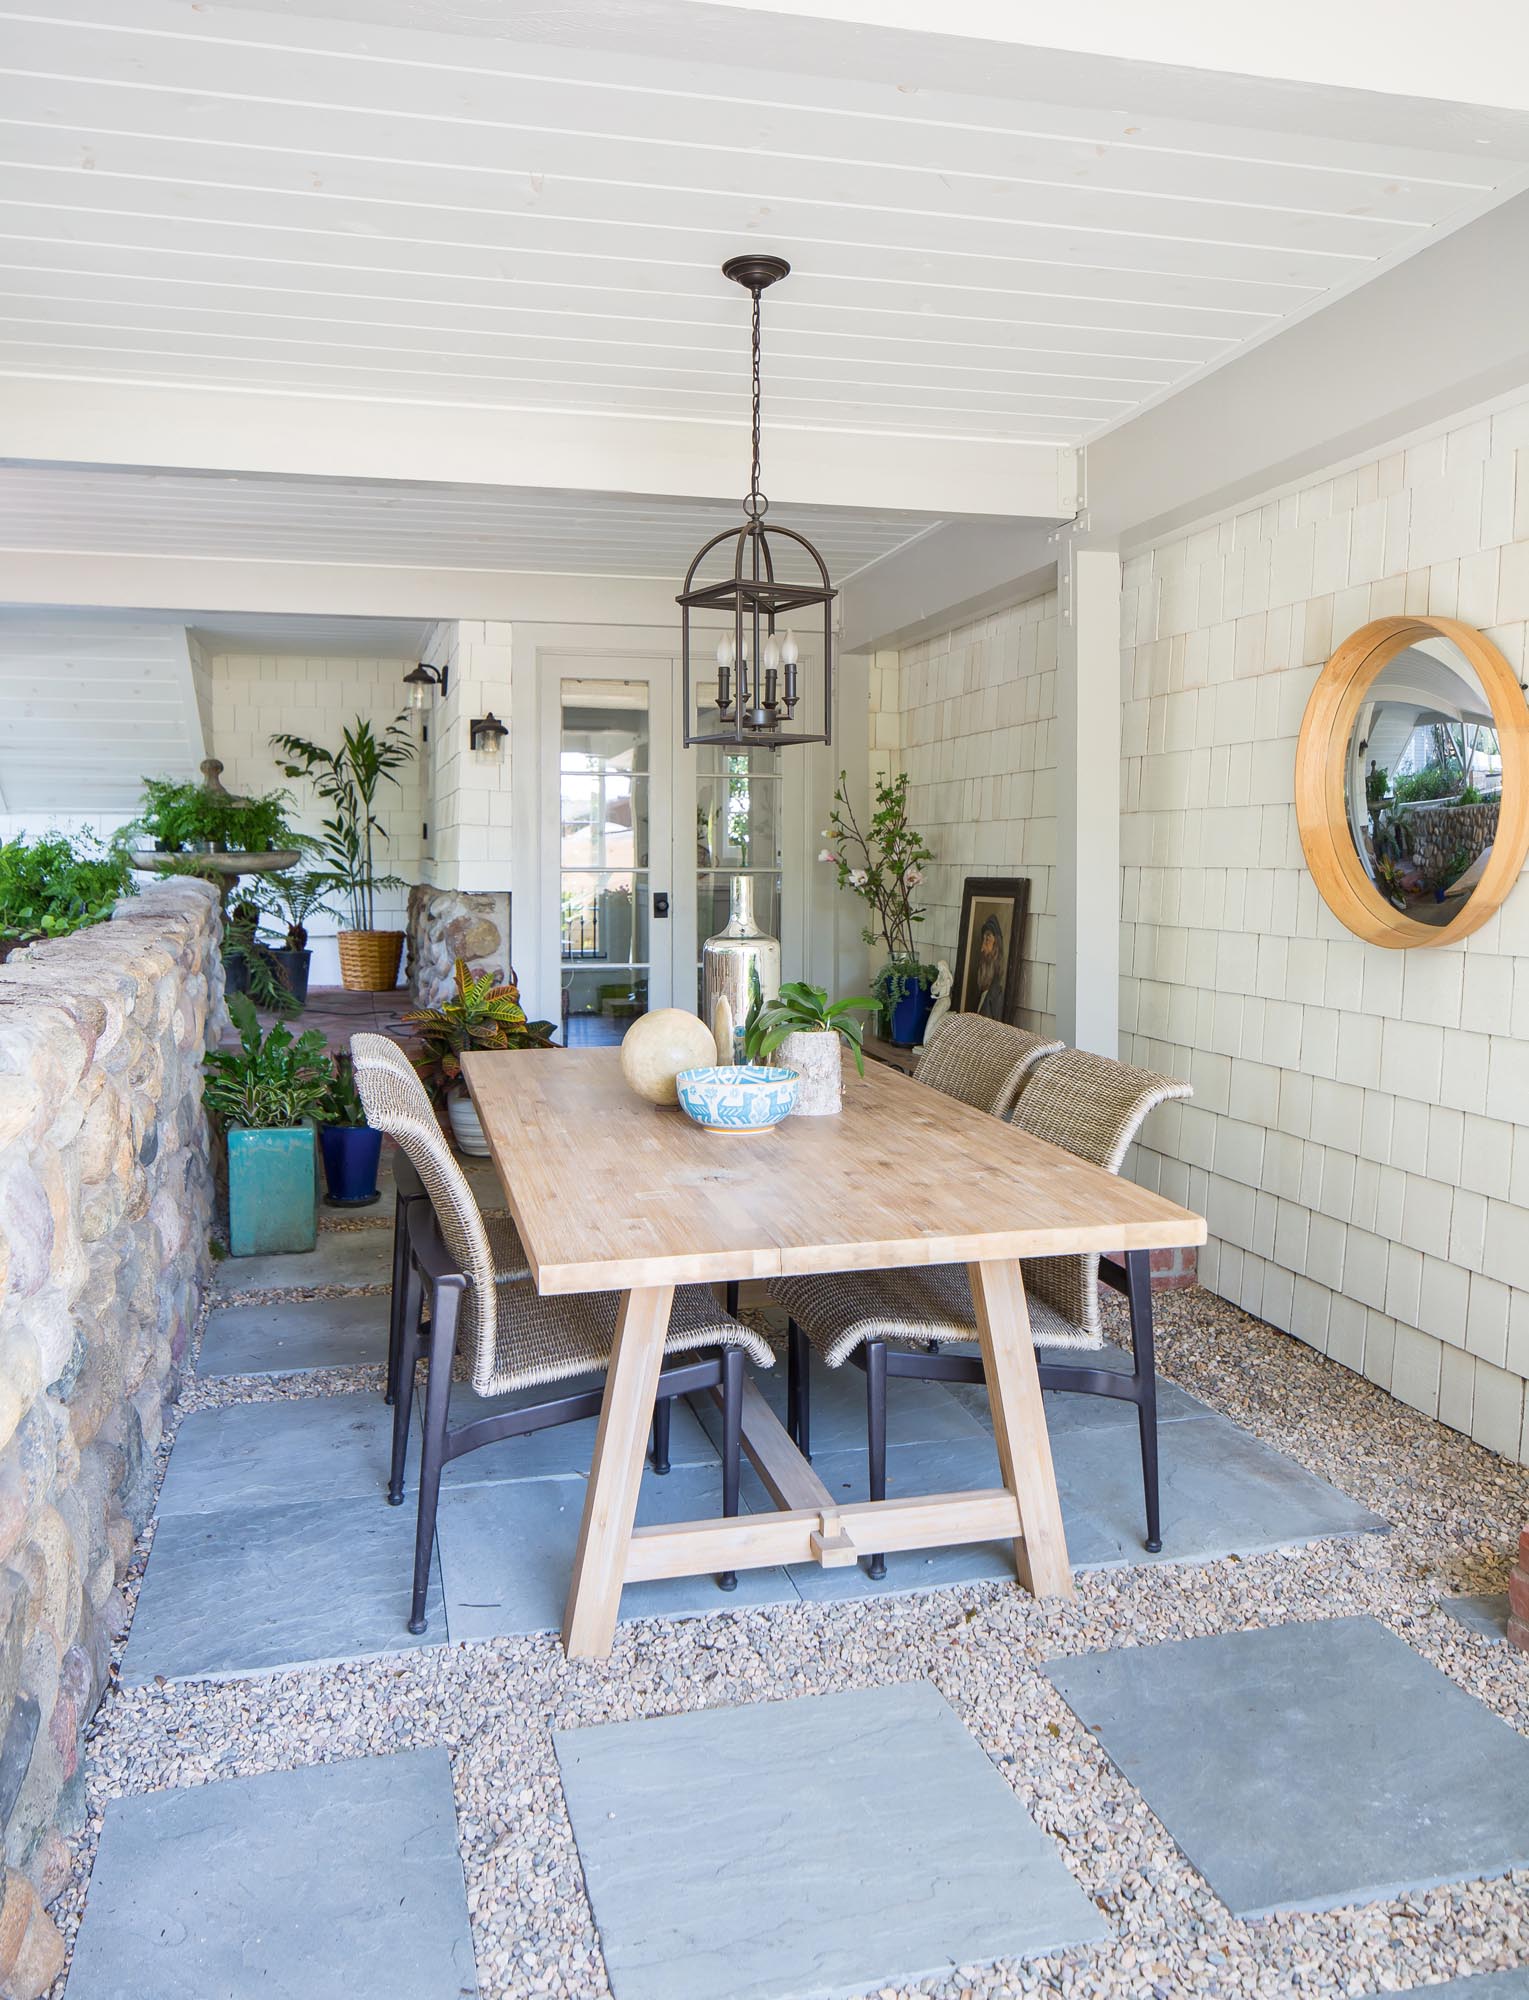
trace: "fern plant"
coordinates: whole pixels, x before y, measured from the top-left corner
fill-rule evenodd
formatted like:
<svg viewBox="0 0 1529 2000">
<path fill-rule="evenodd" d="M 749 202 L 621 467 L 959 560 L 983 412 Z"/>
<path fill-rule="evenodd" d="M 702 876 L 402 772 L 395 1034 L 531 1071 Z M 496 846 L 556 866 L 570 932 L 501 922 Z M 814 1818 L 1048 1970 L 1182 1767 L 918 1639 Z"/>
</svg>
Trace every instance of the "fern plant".
<svg viewBox="0 0 1529 2000">
<path fill-rule="evenodd" d="M 365 718 L 358 718 L 343 730 L 340 747 L 334 751 L 295 734 L 273 734 L 269 742 L 289 760 L 282 767 L 286 777 L 311 779 L 320 798 L 331 808 L 315 847 L 326 864 L 316 878 L 341 893 L 347 903 L 351 930 L 364 931 L 375 929 L 375 897 L 377 890 L 402 886 L 402 877 L 376 872 L 374 841 L 388 838 L 375 809 L 383 782 L 398 784 L 398 773 L 416 755 L 414 740 L 400 718 L 378 733 Z"/>
</svg>

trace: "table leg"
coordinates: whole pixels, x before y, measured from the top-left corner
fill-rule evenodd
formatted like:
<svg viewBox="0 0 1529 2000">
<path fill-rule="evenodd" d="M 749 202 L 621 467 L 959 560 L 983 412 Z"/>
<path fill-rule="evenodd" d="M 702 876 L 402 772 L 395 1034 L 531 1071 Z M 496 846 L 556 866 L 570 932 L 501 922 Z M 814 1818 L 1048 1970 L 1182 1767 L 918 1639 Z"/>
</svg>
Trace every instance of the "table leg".
<svg viewBox="0 0 1529 2000">
<path fill-rule="evenodd" d="M 1022 1538 L 1015 1546 L 1019 1577 L 1037 1597 L 1074 1595 L 1020 1263 L 1013 1259 L 971 1264 L 968 1270 L 1003 1482 L 1017 1500 Z"/>
<path fill-rule="evenodd" d="M 568 1657 L 606 1657 L 613 1638 L 673 1296 L 672 1285 L 629 1290 L 622 1298 L 608 1370 L 562 1635 Z"/>
</svg>

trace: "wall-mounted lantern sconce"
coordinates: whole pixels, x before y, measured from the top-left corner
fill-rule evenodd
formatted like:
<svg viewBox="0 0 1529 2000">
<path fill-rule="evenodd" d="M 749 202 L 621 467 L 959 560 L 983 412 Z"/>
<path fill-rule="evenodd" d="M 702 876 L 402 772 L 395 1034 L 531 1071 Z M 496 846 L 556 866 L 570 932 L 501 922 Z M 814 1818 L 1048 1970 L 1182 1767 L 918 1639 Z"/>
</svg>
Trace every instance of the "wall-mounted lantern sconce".
<svg viewBox="0 0 1529 2000">
<path fill-rule="evenodd" d="M 470 721 L 470 746 L 473 751 L 488 758 L 497 757 L 508 732 L 506 726 L 490 711 L 487 715 Z"/>
<path fill-rule="evenodd" d="M 449 666 L 437 668 L 421 662 L 402 678 L 407 689 L 406 705 L 410 711 L 426 711 L 430 708 L 436 691 L 444 698 L 448 691 Z"/>
</svg>

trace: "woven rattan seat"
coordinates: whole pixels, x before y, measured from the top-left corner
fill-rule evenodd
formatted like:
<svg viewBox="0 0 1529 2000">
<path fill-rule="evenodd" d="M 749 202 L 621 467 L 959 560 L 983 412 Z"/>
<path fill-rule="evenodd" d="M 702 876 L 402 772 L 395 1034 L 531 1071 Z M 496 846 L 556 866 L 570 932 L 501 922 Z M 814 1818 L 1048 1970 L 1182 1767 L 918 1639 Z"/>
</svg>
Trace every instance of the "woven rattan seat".
<svg viewBox="0 0 1529 2000">
<path fill-rule="evenodd" d="M 808 1450 L 810 1423 L 810 1350 L 835 1369 L 852 1360 L 866 1371 L 869 1478 L 871 1499 L 884 1498 L 886 1482 L 886 1385 L 889 1374 L 980 1384 L 984 1373 L 977 1357 L 938 1351 L 978 1336 L 967 1269 L 949 1265 L 783 1278 L 770 1281 L 770 1294 L 789 1314 L 788 1428 L 800 1449 Z M 1034 1057 L 1012 1114 L 1015 1127 L 1116 1173 L 1134 1136 L 1155 1105 L 1192 1094 L 1189 1084 L 1076 1050 L 1042 1051 Z M 1126 1292 L 1131 1316 L 1134 1365 L 1131 1375 L 1042 1358 L 1037 1369 L 1043 1387 L 1129 1399 L 1137 1406 L 1150 1551 L 1161 1548 L 1149 1252 L 1133 1251 L 1104 1271 L 1110 1283 Z M 1099 1299 L 1100 1257 L 1092 1254 L 1022 1260 L 1033 1342 L 1042 1349 L 1095 1348 L 1103 1344 Z M 953 1080 L 953 1095 L 964 1095 L 976 1070 L 962 1059 L 981 1039 L 964 1037 L 951 1047 L 951 1062 L 933 1070 Z M 873 1579 L 885 1575 L 885 1558 L 875 1554 L 868 1567 Z M 943 1026 L 929 1053 L 938 1056 L 946 1046 Z M 927 1057 L 918 1077 L 931 1081 Z"/>
<path fill-rule="evenodd" d="M 828 1366 L 839 1367 L 867 1340 L 922 1344 L 970 1340 L 977 1334 L 966 1269 L 958 1265 L 781 1278 L 768 1287 Z M 1190 1085 L 1080 1051 L 1066 1050 L 1036 1060 L 1013 1113 L 1014 1126 L 1115 1172 L 1143 1119 L 1160 1102 L 1190 1094 Z M 1039 1345 L 1090 1349 L 1102 1345 L 1097 1254 L 1023 1260 L 1033 1339 Z M 943 1048 L 946 1028 L 968 1017 L 956 1016 L 943 1025 L 930 1054 Z"/>
<path fill-rule="evenodd" d="M 530 1276 L 529 1262 L 512 1215 L 498 1209 L 482 1213 L 496 1280 L 501 1285 L 523 1280 Z M 417 1112 L 422 1121 L 434 1115 L 428 1096 L 410 1059 L 396 1042 L 387 1037 L 369 1033 L 359 1033 L 351 1037 L 352 1058 L 393 1067 L 405 1089 L 413 1088 Z M 402 1173 L 395 1164 L 395 1185 L 405 1197 L 425 1198 L 424 1189 L 404 1152 Z"/>
<path fill-rule="evenodd" d="M 978 1015 L 949 1013 L 939 1025 L 913 1071 L 917 1080 L 976 1108 L 1003 1118 L 1010 1113 L 1031 1070 L 1044 1058 L 1063 1050 L 1063 1043 Z"/>
<path fill-rule="evenodd" d="M 471 1353 L 473 1388 L 484 1397 L 565 1379 L 606 1365 L 614 1332 L 618 1295 L 542 1296 L 526 1280 L 524 1252 L 510 1217 L 499 1218 L 493 1235 L 445 1138 L 417 1076 L 404 1058 L 369 1046 L 386 1038 L 356 1035 L 351 1041 L 355 1076 L 368 1121 L 394 1139 L 420 1178 L 449 1253 L 470 1282 L 462 1305 L 462 1332 Z M 761 1367 L 772 1366 L 773 1354 L 761 1335 L 725 1313 L 708 1286 L 689 1286 L 677 1288 L 666 1352 L 688 1352 L 707 1346 L 739 1346 Z M 505 1273 L 505 1261 L 517 1256 L 520 1274 L 512 1281 Z"/>
</svg>

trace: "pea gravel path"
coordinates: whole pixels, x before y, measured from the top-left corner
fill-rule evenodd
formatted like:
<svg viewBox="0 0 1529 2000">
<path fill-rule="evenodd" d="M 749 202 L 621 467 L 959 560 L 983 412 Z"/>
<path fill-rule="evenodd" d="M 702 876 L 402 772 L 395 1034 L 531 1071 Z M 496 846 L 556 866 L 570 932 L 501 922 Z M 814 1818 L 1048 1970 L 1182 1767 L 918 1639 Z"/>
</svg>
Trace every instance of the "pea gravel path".
<svg viewBox="0 0 1529 2000">
<path fill-rule="evenodd" d="M 1048 1656 L 1354 1613 L 1373 1614 L 1519 1731 L 1529 1734 L 1529 1661 L 1440 1612 L 1440 1594 L 1499 1590 L 1529 1506 L 1529 1469 L 1512 1466 L 1207 1292 L 1191 1290 L 1159 1299 L 1161 1372 L 1391 1520 L 1394 1532 L 1206 1565 L 1094 1571 L 1081 1577 L 1075 1605 L 1042 1610 L 1012 1585 L 971 1585 L 865 1603 L 786 1605 L 690 1620 L 623 1623 L 609 1663 L 567 1663 L 552 1637 L 433 1647 L 389 1660 L 240 1681 L 110 1690 L 90 1731 L 87 1825 L 79 1840 L 75 1878 L 54 1909 L 71 1941 L 78 1922 L 104 1803 L 113 1796 L 440 1743 L 452 1757 L 462 1854 L 484 2000 L 537 1995 L 596 2000 L 608 1990 L 551 1748 L 553 1728 L 928 1678 L 951 1702 L 1109 1922 L 1112 1940 L 1056 1958 L 960 1970 L 936 1980 L 878 1988 L 877 1999 L 990 2000 L 990 1996 L 1364 1996 L 1529 1963 L 1529 1872 L 1360 1907 L 1246 1923 L 1233 1920 L 1038 1670 Z M 189 1383 L 180 1410 L 236 1400 L 378 1388 L 375 1369 L 308 1377 Z M 153 1530 L 138 1547 L 125 1596 L 131 1606 Z"/>
</svg>

